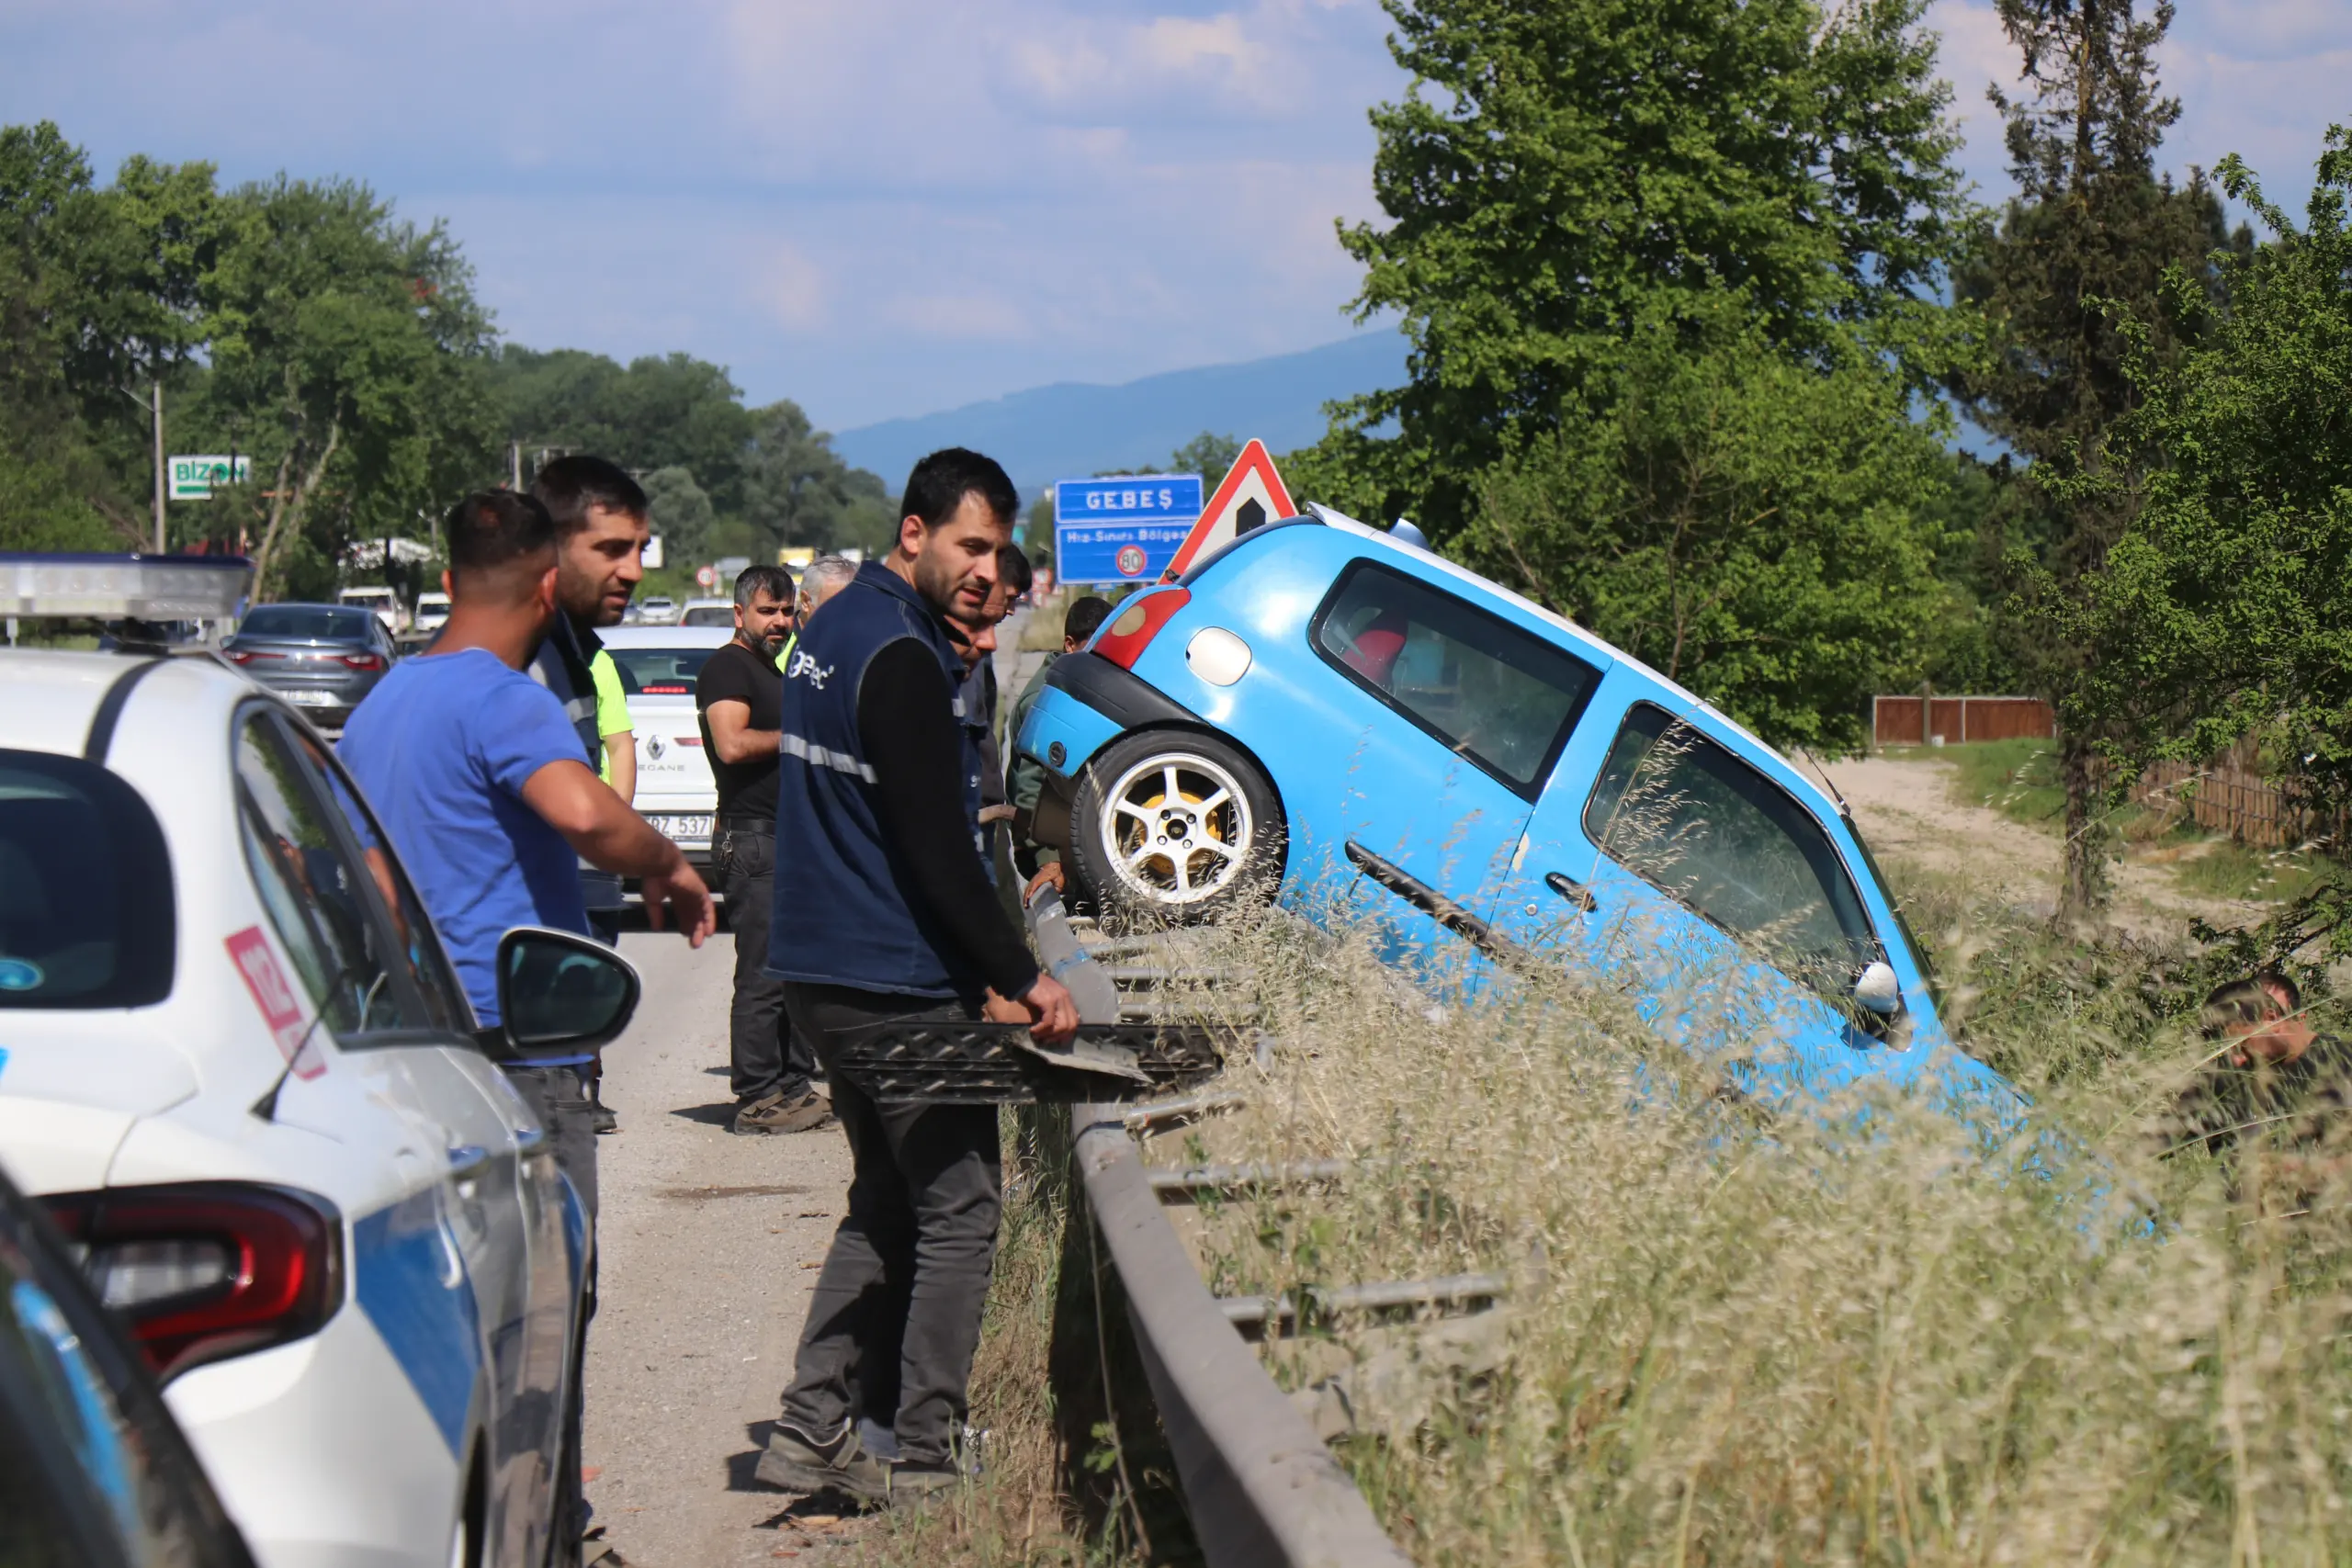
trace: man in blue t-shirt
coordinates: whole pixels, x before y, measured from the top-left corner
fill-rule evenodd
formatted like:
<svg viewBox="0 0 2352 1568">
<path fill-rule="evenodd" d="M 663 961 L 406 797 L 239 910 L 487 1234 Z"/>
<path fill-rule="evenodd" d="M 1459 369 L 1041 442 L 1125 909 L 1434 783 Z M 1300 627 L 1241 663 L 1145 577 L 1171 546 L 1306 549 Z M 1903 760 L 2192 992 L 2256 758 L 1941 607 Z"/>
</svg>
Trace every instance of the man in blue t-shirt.
<svg viewBox="0 0 2352 1568">
<path fill-rule="evenodd" d="M 484 1026 L 498 1022 L 494 959 L 501 936 L 515 925 L 541 925 L 592 934 L 576 863 L 641 879 L 649 922 L 660 929 L 665 909 L 696 948 L 715 926 L 709 893 L 679 851 L 598 778 L 558 699 L 523 672 L 557 614 L 555 525 L 536 499 L 503 491 L 477 492 L 458 504 L 447 521 L 451 614 L 432 651 L 400 662 L 355 711 L 337 749 L 403 863 Z M 597 1205 L 594 1130 L 584 1079 L 590 1055 L 570 1063 L 539 1058 L 507 1074 L 545 1129 L 559 1165 L 582 1198 L 593 1233 Z M 565 1539 L 577 1541 L 587 1522 L 576 1460 L 568 1456 L 560 1471 Z"/>
</svg>

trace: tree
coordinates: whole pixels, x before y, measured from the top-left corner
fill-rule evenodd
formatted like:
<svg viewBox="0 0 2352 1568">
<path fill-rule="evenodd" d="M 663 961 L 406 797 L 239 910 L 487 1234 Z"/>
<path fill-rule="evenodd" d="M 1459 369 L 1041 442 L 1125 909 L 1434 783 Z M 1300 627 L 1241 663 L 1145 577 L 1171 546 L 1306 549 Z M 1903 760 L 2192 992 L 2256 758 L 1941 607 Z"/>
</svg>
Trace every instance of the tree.
<svg viewBox="0 0 2352 1568">
<path fill-rule="evenodd" d="M 2175 267 L 2165 281 L 2167 313 L 2177 325 L 2171 348 L 2154 326 L 2124 320 L 2125 370 L 2141 401 L 2129 422 L 2129 438 L 2165 457 L 2146 478 L 2142 504 L 2060 628 L 2086 650 L 2075 704 L 2095 716 L 2125 778 L 2155 756 L 2205 757 L 2243 734 L 2259 735 L 2270 771 L 2290 780 L 2323 812 L 2352 809 L 2352 130 L 2329 129 L 2302 228 L 2266 198 L 2253 172 L 2233 155 L 2216 170 L 2223 189 L 2253 210 L 2275 239 L 2221 260 L 2217 277 L 2202 265 Z"/>
<path fill-rule="evenodd" d="M 873 473 L 848 466 L 832 448 L 831 435 L 817 430 L 797 404 L 785 400 L 750 413 L 753 434 L 742 463 L 743 516 L 769 546 L 886 548 L 895 520 L 884 482 Z"/>
<path fill-rule="evenodd" d="M 1177 448 L 1170 459 L 1169 471 L 1177 474 L 1198 474 L 1210 488 L 1219 483 L 1241 454 L 1242 443 L 1232 435 L 1216 434 L 1204 430 L 1191 441 Z"/>
<path fill-rule="evenodd" d="M 606 356 L 567 348 L 543 352 L 508 344 L 498 351 L 491 367 L 492 381 L 509 439 L 530 450 L 545 447 L 595 453 L 638 473 L 673 467 L 690 468 L 721 514 L 743 508 L 743 466 L 755 422 L 725 368 L 681 353 L 637 358 L 625 367 Z"/>
<path fill-rule="evenodd" d="M 1920 515 L 1919 499 L 1938 493 L 1951 468 L 1934 435 L 1905 418 L 1907 391 L 1899 376 L 1860 349 L 1831 371 L 1791 361 L 1756 326 L 1694 355 L 1669 326 L 1637 336 L 1606 384 L 1589 386 L 1557 425 L 1486 476 L 1476 520 L 1456 540 L 1463 557 L 1688 685 L 1777 746 L 1859 747 L 1870 694 L 1914 680 L 1941 590 L 1934 571 L 1941 531 Z"/>
<path fill-rule="evenodd" d="M 1414 79 L 1403 101 L 1375 108 L 1374 191 L 1390 222 L 1340 228 L 1341 244 L 1368 269 L 1352 308 L 1359 321 L 1395 310 L 1412 343 L 1408 385 L 1339 405 L 1331 435 L 1301 468 L 1317 490 L 1379 517 L 1409 511 L 1441 543 L 1470 523 L 1481 474 L 1527 434 L 1544 429 L 1595 385 L 1619 384 L 1611 366 L 1634 333 L 1705 327 L 1729 307 L 1751 314 L 1769 341 L 1796 355 L 1828 353 L 1842 329 L 1855 329 L 1921 379 L 1950 354 L 1934 291 L 1965 210 L 1931 38 L 1917 27 L 1925 0 L 1862 0 L 1830 10 L 1809 0 L 1701 0 L 1676 6 L 1629 7 L 1619 0 L 1385 0 L 1396 26 L 1391 51 Z"/>
<path fill-rule="evenodd" d="M 696 483 L 691 471 L 680 466 L 657 469 L 643 479 L 651 531 L 664 539 L 664 559 L 673 559 L 679 566 L 707 560 L 714 511 L 709 497 Z"/>
<path fill-rule="evenodd" d="M 471 272 L 443 228 L 400 223 L 366 186 L 348 181 L 312 183 L 281 177 L 232 193 L 229 233 L 209 290 L 212 366 L 208 416 L 240 427 L 266 481 L 266 511 L 255 559 L 257 598 L 282 578 L 322 592 L 333 587 L 343 547 L 355 538 L 415 535 L 448 496 L 494 472 L 494 423 L 482 376 L 491 322 L 471 294 Z"/>
<path fill-rule="evenodd" d="M 2225 239 L 2218 204 L 2199 178 L 2178 189 L 2154 173 L 2154 152 L 2180 105 L 2162 96 L 2153 55 L 2174 15 L 2169 3 L 2141 18 L 2132 0 L 1999 0 L 2003 28 L 2020 50 L 2030 96 L 2014 102 L 1995 89 L 2018 196 L 1956 280 L 1958 295 L 1982 308 L 1995 352 L 1952 382 L 1975 418 L 2031 462 L 2030 485 L 2017 487 L 2000 520 L 2011 536 L 2007 648 L 2034 690 L 2052 701 L 2060 716 L 2060 770 L 2065 795 L 2063 919 L 2076 921 L 2105 903 L 2108 849 L 2096 757 L 2117 711 L 2096 699 L 2098 682 L 2074 631 L 2077 610 L 2139 504 L 2141 480 L 2153 455 L 2120 436 L 2140 393 L 2126 370 L 2127 330 L 2136 321 L 2148 352 L 2165 359 L 2179 348 L 2177 321 L 2154 309 L 2161 278 L 2172 268 L 2211 276 L 2206 257 Z"/>
</svg>

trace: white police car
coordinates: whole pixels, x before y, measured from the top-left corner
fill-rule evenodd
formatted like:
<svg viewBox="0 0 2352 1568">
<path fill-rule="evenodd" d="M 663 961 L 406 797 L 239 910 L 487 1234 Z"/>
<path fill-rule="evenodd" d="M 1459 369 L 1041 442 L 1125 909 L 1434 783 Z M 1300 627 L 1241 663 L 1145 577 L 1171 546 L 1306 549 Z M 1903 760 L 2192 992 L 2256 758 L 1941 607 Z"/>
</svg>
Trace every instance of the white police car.
<svg viewBox="0 0 2352 1568">
<path fill-rule="evenodd" d="M 563 932 L 510 932 L 500 955 L 506 1024 L 497 1039 L 478 1039 L 469 1003 L 395 860 L 361 848 L 381 839 L 325 745 L 292 709 L 214 658 L 0 650 L 0 1166 L 57 1216 L 164 1377 L 168 1403 L 264 1566 L 540 1564 L 548 1559 L 557 1475 L 578 1458 L 565 1415 L 577 1369 L 588 1247 L 581 1207 L 493 1056 L 611 1038 L 636 1005 L 637 977 L 617 956 Z M 0 556 L 0 614 L 221 615 L 243 591 L 243 562 Z"/>
</svg>

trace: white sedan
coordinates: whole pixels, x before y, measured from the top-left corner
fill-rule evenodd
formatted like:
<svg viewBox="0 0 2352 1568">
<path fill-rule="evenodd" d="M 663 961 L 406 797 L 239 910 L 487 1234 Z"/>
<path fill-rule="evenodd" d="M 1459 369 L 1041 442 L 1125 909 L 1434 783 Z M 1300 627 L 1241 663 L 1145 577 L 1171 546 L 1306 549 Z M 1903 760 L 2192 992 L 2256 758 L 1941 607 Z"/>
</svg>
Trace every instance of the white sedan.
<svg viewBox="0 0 2352 1568">
<path fill-rule="evenodd" d="M 708 869 L 717 794 L 695 700 L 696 682 L 703 664 L 734 637 L 730 627 L 637 625 L 602 630 L 598 637 L 616 662 L 631 716 L 638 762 L 634 807 L 650 824 L 678 844 L 698 869 Z"/>
<path fill-rule="evenodd" d="M 567 1397 L 577 1366 L 589 1246 L 580 1202 L 498 1064 L 533 1046 L 610 1038 L 636 1005 L 637 977 L 616 955 L 563 932 L 509 932 L 501 954 L 506 1027 L 485 1036 L 396 860 L 362 848 L 383 840 L 328 749 L 295 710 L 214 658 L 0 650 L 0 1165 L 57 1217 L 165 1381 L 167 1400 L 264 1568 L 538 1567 L 549 1558 L 557 1475 L 578 1459 Z M 36 612 L 44 566 L 0 558 L 0 607 Z"/>
</svg>

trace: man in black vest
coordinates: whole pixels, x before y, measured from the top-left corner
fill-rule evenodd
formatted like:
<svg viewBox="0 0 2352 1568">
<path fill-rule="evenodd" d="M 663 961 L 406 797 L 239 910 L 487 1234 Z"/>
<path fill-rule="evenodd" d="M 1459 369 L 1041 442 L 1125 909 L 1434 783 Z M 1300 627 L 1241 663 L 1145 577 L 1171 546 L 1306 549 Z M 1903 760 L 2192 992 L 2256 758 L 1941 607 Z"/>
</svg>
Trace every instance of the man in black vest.
<svg viewBox="0 0 2352 1568">
<path fill-rule="evenodd" d="M 956 695 L 966 671 L 944 620 L 982 618 L 1016 513 L 1015 491 L 999 465 L 977 453 L 952 447 L 922 459 L 908 480 L 896 547 L 884 562 L 869 562 L 805 626 L 787 664 L 781 710 L 775 890 L 767 968 L 783 982 L 792 1023 L 828 1063 L 842 1034 L 882 1021 L 988 1017 L 1027 1021 L 1040 1042 L 1065 1043 L 1079 1025 L 1069 994 L 1040 967 L 997 899 L 979 850 L 980 759 Z M 758 1474 L 769 1483 L 801 1492 L 833 1491 L 871 1502 L 922 1497 L 956 1483 L 968 1378 L 993 1261 L 1001 1189 L 995 1109 L 874 1101 L 833 1073 L 833 1107 L 852 1146 L 855 1168 L 847 1208 L 811 1299 L 793 1382 Z"/>
</svg>

